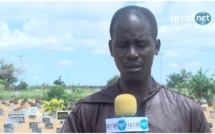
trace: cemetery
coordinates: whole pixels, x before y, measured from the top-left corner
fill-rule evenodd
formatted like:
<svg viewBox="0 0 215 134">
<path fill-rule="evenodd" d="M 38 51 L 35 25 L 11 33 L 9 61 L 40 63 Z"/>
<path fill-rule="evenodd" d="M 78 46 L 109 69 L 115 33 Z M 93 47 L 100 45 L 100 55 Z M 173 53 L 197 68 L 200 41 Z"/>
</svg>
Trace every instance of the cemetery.
<svg viewBox="0 0 215 134">
<path fill-rule="evenodd" d="M 44 113 L 44 109 L 41 107 L 42 103 L 39 104 L 41 105 L 35 105 L 35 101 L 37 100 L 29 99 L 23 99 L 15 100 L 15 102 L 13 98 L 13 100 L 0 100 L 0 125 L 0 133 L 59 133 L 65 119 L 69 113 L 71 111 L 65 110 L 67 111 L 57 111 L 55 115 L 56 116 L 51 116 Z M 202 108 L 213 133 L 215 133 L 215 105 L 213 104 L 204 104 L 200 106 L 202 107 Z"/>
<path fill-rule="evenodd" d="M 55 116 L 51 116 L 45 113 L 43 108 L 42 107 L 42 100 L 38 105 L 38 100 L 28 99 L 11 99 L 9 100 L 0 100 L 0 133 L 59 133 L 65 119 L 69 113 L 71 111 L 57 111 Z"/>
</svg>

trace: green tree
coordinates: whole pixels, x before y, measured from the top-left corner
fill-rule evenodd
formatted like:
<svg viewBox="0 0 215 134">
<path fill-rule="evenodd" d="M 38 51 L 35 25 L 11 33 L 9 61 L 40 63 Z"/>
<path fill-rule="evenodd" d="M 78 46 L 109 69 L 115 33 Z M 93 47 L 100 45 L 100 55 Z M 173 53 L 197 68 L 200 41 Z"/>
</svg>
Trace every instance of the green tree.
<svg viewBox="0 0 215 134">
<path fill-rule="evenodd" d="M 55 86 L 51 86 L 49 91 L 47 93 L 47 98 L 45 98 L 49 101 L 54 98 L 58 99 L 62 99 L 63 94 L 65 93 L 64 88 L 63 86 L 59 85 L 53 85 Z"/>
<path fill-rule="evenodd" d="M 211 77 L 207 77 L 206 74 L 208 70 L 204 71 L 200 68 L 197 73 L 197 74 L 192 76 L 190 82 L 189 81 L 189 86 L 191 90 L 193 95 L 194 95 L 199 101 L 201 97 L 203 97 L 208 100 L 210 99 L 211 95 L 214 95 L 215 91 L 215 87 L 214 83 L 215 83 L 214 79 Z"/>
<path fill-rule="evenodd" d="M 3 63 L 5 62 L 1 60 L 0 63 L 0 83 L 4 85 L 5 86 L 5 90 L 9 90 L 13 84 L 17 82 L 17 79 L 16 74 L 20 73 L 20 70 L 15 68 L 13 64 L 9 64 Z"/>
<path fill-rule="evenodd" d="M 28 88 L 28 84 L 25 82 L 23 81 L 19 83 L 19 86 L 18 84 L 16 88 L 19 90 L 26 90 Z"/>
<path fill-rule="evenodd" d="M 64 80 L 63 82 L 60 75 L 58 79 L 54 81 L 54 84 L 57 85 L 65 86 Z"/>
<path fill-rule="evenodd" d="M 182 89 L 185 88 L 187 88 L 189 83 L 190 77 L 191 79 L 192 73 L 190 72 L 188 72 L 184 69 L 180 70 L 180 73 L 176 74 L 178 73 L 174 73 L 167 76 L 168 77 L 167 82 L 167 87 L 170 88 L 175 88 L 178 92 L 182 93 Z"/>
<path fill-rule="evenodd" d="M 119 78 L 119 76 L 115 75 L 114 77 L 107 81 L 106 87 L 107 86 L 111 85 L 116 82 L 117 82 L 117 81 Z"/>
</svg>

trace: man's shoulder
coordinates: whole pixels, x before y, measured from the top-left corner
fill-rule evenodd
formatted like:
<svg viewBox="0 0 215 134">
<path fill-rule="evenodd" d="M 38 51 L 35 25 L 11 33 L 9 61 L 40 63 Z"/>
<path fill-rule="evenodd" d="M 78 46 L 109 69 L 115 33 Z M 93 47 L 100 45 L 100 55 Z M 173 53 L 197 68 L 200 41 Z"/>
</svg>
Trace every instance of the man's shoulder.
<svg viewBox="0 0 215 134">
<path fill-rule="evenodd" d="M 168 99 L 174 102 L 172 103 L 175 104 L 181 107 L 187 108 L 191 110 L 192 110 L 196 109 L 194 110 L 200 109 L 200 105 L 194 100 L 190 97 L 175 91 L 169 89 L 165 87 L 163 89 L 163 93 L 164 91 Z"/>
</svg>

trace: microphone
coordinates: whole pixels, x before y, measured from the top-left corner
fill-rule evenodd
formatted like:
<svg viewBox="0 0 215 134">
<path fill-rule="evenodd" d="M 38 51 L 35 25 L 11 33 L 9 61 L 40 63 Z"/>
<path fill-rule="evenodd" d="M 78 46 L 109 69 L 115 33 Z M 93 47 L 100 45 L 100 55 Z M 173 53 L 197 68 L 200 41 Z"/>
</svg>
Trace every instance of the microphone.
<svg viewBox="0 0 215 134">
<path fill-rule="evenodd" d="M 141 132 L 148 131 L 148 118 L 146 117 L 134 117 L 137 111 L 137 103 L 136 99 L 133 95 L 129 94 L 120 94 L 122 95 L 118 95 L 115 99 L 114 105 L 115 109 L 115 115 L 120 117 L 106 119 L 106 131 L 107 133 L 112 132 Z"/>
<path fill-rule="evenodd" d="M 129 94 L 120 94 L 122 95 L 118 95 L 115 99 L 114 105 L 115 109 L 115 112 L 116 116 L 134 116 L 136 114 L 137 108 L 137 103 L 136 99 L 133 95 Z"/>
</svg>

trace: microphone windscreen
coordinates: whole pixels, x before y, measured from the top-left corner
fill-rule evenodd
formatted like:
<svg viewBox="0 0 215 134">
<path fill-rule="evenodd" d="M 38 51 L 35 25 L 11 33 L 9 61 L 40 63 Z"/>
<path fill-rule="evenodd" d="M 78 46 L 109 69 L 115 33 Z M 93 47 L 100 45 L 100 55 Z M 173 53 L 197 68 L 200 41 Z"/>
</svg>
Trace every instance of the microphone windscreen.
<svg viewBox="0 0 215 134">
<path fill-rule="evenodd" d="M 115 99 L 114 105 L 115 107 L 115 112 L 116 116 L 134 116 L 136 114 L 137 108 L 137 104 L 136 99 L 133 95 L 129 94 L 120 94 L 122 95 L 118 95 Z"/>
</svg>

